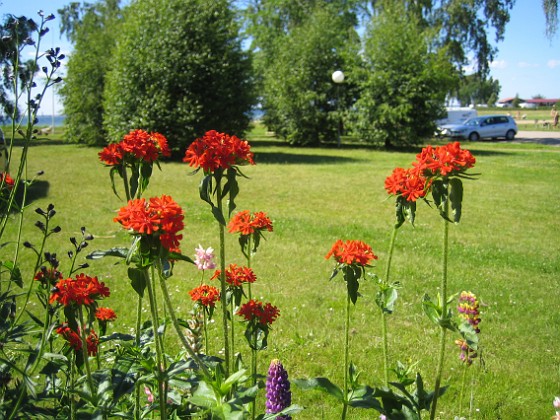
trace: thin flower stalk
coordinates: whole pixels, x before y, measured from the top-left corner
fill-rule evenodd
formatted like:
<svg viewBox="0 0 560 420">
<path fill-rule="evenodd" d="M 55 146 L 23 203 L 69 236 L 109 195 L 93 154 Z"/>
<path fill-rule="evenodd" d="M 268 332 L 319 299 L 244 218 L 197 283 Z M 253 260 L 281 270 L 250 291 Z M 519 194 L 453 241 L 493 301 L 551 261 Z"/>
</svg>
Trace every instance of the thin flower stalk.
<svg viewBox="0 0 560 420">
<path fill-rule="evenodd" d="M 449 229 L 449 222 L 446 218 L 449 213 L 449 200 L 445 200 L 443 213 L 445 217 L 443 219 L 443 235 L 442 264 L 442 275 L 440 288 L 441 304 L 441 312 L 442 322 L 446 321 L 448 317 L 447 299 L 448 273 Z M 430 419 L 434 420 L 437 412 L 437 406 L 443 372 L 445 358 L 446 340 L 447 329 L 443 324 L 440 328 L 440 337 L 438 357 L 436 372 L 436 377 L 434 387 L 434 396 L 431 407 L 430 415 Z"/>
<path fill-rule="evenodd" d="M 90 389 L 91 396 L 95 406 L 97 406 L 97 390 L 94 385 L 91 368 L 89 361 L 89 357 L 88 342 L 86 334 L 86 328 L 82 327 L 79 332 L 81 332 L 80 337 L 82 341 L 82 353 L 84 361 L 84 364 L 86 371 L 87 382 Z M 80 325 L 85 326 L 82 306 L 80 305 L 78 308 L 78 312 L 80 323 Z"/>
<path fill-rule="evenodd" d="M 166 401 L 167 401 L 166 396 L 167 383 L 163 378 L 163 372 L 165 371 L 164 362 L 164 352 L 162 347 L 161 338 L 158 333 L 159 325 L 159 321 L 157 311 L 157 305 L 156 298 L 148 270 L 146 269 L 142 271 L 144 272 L 150 307 L 156 352 L 157 371 L 156 378 L 158 382 L 158 395 L 160 410 L 160 415 L 162 420 L 166 420 L 167 416 Z"/>
<path fill-rule="evenodd" d="M 387 314 L 385 310 L 381 309 L 382 338 L 383 357 L 384 363 L 384 384 L 387 388 L 389 385 L 389 365 L 388 348 L 387 325 Z M 389 284 L 389 280 L 391 271 L 391 266 L 394 249 L 394 247 L 399 226 L 395 225 L 393 228 L 390 240 L 388 256 L 384 280 L 385 284 Z"/>
</svg>

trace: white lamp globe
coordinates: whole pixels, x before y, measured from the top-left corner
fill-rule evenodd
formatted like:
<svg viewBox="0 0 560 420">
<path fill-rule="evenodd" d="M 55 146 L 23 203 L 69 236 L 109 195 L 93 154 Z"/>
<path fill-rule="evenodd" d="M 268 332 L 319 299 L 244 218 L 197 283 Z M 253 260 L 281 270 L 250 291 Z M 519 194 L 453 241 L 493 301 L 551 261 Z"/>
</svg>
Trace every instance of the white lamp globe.
<svg viewBox="0 0 560 420">
<path fill-rule="evenodd" d="M 344 80 L 344 74 L 342 71 L 338 70 L 332 73 L 332 81 L 338 84 L 342 83 Z"/>
</svg>

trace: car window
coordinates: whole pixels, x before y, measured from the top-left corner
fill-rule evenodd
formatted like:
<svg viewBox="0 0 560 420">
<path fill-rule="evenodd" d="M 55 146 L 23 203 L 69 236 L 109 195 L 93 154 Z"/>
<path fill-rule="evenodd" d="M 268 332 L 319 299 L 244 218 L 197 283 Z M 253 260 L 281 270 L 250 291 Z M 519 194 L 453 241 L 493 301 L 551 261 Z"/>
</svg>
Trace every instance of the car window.
<svg viewBox="0 0 560 420">
<path fill-rule="evenodd" d="M 468 126 L 478 126 L 480 122 L 480 120 L 478 119 L 468 119 L 464 124 Z"/>
</svg>

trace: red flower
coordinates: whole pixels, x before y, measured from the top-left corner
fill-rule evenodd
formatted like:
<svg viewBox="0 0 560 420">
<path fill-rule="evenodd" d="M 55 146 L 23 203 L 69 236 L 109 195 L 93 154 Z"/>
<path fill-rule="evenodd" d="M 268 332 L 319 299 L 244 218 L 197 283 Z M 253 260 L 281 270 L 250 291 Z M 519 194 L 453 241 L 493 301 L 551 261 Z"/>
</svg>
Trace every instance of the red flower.
<svg viewBox="0 0 560 420">
<path fill-rule="evenodd" d="M 257 279 L 252 269 L 248 267 L 240 267 L 235 264 L 231 264 L 226 270 L 226 282 L 234 287 L 240 287 L 246 283 L 254 283 Z M 216 270 L 211 280 L 218 278 L 220 276 L 221 270 Z"/>
<path fill-rule="evenodd" d="M 258 231 L 266 230 L 270 232 L 273 231 L 272 222 L 265 212 L 255 212 L 252 216 L 249 210 L 245 210 L 239 212 L 231 218 L 228 224 L 228 231 L 231 233 L 239 233 L 245 236 L 252 234 Z"/>
<path fill-rule="evenodd" d="M 1 172 L 0 175 L 0 185 L 6 186 L 8 189 L 12 189 L 14 185 L 14 181 L 12 177 L 6 172 Z"/>
<path fill-rule="evenodd" d="M 269 303 L 263 304 L 262 302 L 252 299 L 240 307 L 237 314 L 245 318 L 246 321 L 252 322 L 256 321 L 263 326 L 268 326 L 272 324 L 279 316 L 280 312 L 278 308 Z"/>
<path fill-rule="evenodd" d="M 370 246 L 362 241 L 354 240 L 348 240 L 344 242 L 341 240 L 337 240 L 334 244 L 331 249 L 325 257 L 327 259 L 334 255 L 334 258 L 339 264 L 354 265 L 354 264 L 364 266 L 368 265 L 371 260 L 378 258 L 373 252 Z"/>
<path fill-rule="evenodd" d="M 99 340 L 97 335 L 93 329 L 91 329 L 90 332 L 86 338 L 86 341 L 88 353 L 89 356 L 93 356 L 97 355 L 98 351 Z"/>
<path fill-rule="evenodd" d="M 179 243 L 183 236 L 178 234 L 184 227 L 183 218 L 184 220 L 183 209 L 169 196 L 163 195 L 159 197 L 150 198 L 148 203 L 144 198 L 138 199 L 130 200 L 126 206 L 121 208 L 117 216 L 114 220 L 119 223 L 127 230 L 131 230 L 140 235 L 152 235 L 158 232 L 160 241 L 163 247 L 171 251 L 178 251 Z"/>
<path fill-rule="evenodd" d="M 96 311 L 95 316 L 99 321 L 106 322 L 113 321 L 117 318 L 116 314 L 113 309 L 103 307 L 99 307 Z"/>
<path fill-rule="evenodd" d="M 467 150 L 461 149 L 459 142 L 455 142 L 442 146 L 436 147 L 428 146 L 421 151 L 417 156 L 416 162 L 413 163 L 413 166 L 426 177 L 447 176 L 453 176 L 465 171 L 474 166 L 476 160 L 472 154 Z"/>
<path fill-rule="evenodd" d="M 220 300 L 220 294 L 219 290 L 215 287 L 204 284 L 191 290 L 189 293 L 193 301 L 198 302 L 202 305 L 207 307 L 211 306 L 211 307 L 215 306 L 215 303 Z"/>
<path fill-rule="evenodd" d="M 201 138 L 196 139 L 188 148 L 185 153 L 184 162 L 188 162 L 191 167 L 198 168 L 202 168 L 205 174 L 212 173 L 219 169 L 227 169 L 233 166 L 247 164 L 254 164 L 253 154 L 247 141 L 243 141 L 236 137 L 212 130 L 209 131 Z"/>
<path fill-rule="evenodd" d="M 60 335 L 64 338 L 75 351 L 81 350 L 82 346 L 82 342 L 79 334 L 74 331 L 65 323 L 60 326 L 56 331 Z"/>
<path fill-rule="evenodd" d="M 389 194 L 396 195 L 401 195 L 407 199 L 407 201 L 416 201 L 417 199 L 425 196 L 429 188 L 430 182 L 415 168 L 406 169 L 400 168 L 395 168 L 390 176 L 385 179 L 385 188 Z"/>
<path fill-rule="evenodd" d="M 102 162 L 109 166 L 116 166 L 121 164 L 123 160 L 123 151 L 121 145 L 116 143 L 111 143 L 102 150 L 98 155 Z"/>
<path fill-rule="evenodd" d="M 109 166 L 115 166 L 119 165 L 125 161 L 136 160 L 151 163 L 163 156 L 167 157 L 171 155 L 167 140 L 161 133 L 151 133 L 141 130 L 132 130 L 118 143 L 108 144 L 99 154 L 100 160 Z"/>
<path fill-rule="evenodd" d="M 110 292 L 103 282 L 100 283 L 96 277 L 91 277 L 84 274 L 78 274 L 75 279 L 69 278 L 59 281 L 54 288 L 49 301 L 51 303 L 58 302 L 65 306 L 68 306 L 73 304 L 80 305 L 91 305 L 96 299 L 109 296 Z"/>
</svg>

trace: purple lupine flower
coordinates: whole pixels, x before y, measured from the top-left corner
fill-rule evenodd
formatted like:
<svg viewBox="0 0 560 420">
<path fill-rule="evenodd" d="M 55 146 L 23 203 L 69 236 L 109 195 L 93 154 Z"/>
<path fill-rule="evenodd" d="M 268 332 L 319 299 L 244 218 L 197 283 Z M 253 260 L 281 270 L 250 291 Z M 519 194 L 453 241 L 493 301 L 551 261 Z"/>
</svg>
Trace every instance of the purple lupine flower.
<svg viewBox="0 0 560 420">
<path fill-rule="evenodd" d="M 291 405 L 291 397 L 290 384 L 287 371 L 284 368 L 281 362 L 277 359 L 273 359 L 271 362 L 268 373 L 266 384 L 266 413 L 270 413 L 275 414 L 280 412 Z M 291 420 L 291 416 L 286 415 L 277 417 L 278 420 Z"/>
</svg>

